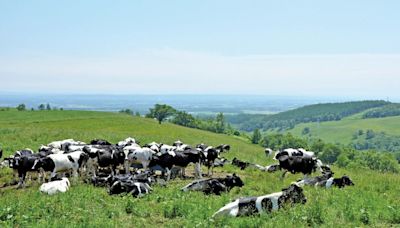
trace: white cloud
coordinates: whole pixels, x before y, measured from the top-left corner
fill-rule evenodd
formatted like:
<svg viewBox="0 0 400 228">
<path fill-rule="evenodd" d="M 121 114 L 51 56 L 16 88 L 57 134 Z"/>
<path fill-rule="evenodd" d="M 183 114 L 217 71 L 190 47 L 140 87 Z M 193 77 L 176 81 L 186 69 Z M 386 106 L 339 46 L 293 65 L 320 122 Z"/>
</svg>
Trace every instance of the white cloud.
<svg viewBox="0 0 400 228">
<path fill-rule="evenodd" d="M 144 50 L 122 55 L 93 58 L 61 57 L 51 57 L 41 56 L 33 58 L 24 57 L 14 58 L 0 57 L 0 78 L 3 89 L 8 90 L 84 93 L 143 93 L 150 94 L 207 93 L 296 95 L 320 95 L 384 97 L 389 96 L 398 96 L 398 87 L 400 83 L 400 55 L 353 54 L 333 55 L 266 55 L 226 56 L 213 53 L 201 53 L 164 48 L 160 50 Z"/>
</svg>

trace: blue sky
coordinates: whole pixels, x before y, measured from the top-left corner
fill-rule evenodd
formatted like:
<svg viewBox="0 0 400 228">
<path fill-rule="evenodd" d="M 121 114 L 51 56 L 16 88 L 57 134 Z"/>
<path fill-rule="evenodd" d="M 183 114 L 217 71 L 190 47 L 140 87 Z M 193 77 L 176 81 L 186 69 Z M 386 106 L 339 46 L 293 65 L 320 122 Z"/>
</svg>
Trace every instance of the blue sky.
<svg viewBox="0 0 400 228">
<path fill-rule="evenodd" d="M 65 93 L 148 93 L 267 94 L 283 95 L 294 90 L 301 95 L 321 96 L 394 97 L 399 97 L 400 71 L 400 1 L 175 1 L 0 1 L 0 78 L 3 85 L 0 90 L 37 92 L 42 91 Z"/>
</svg>

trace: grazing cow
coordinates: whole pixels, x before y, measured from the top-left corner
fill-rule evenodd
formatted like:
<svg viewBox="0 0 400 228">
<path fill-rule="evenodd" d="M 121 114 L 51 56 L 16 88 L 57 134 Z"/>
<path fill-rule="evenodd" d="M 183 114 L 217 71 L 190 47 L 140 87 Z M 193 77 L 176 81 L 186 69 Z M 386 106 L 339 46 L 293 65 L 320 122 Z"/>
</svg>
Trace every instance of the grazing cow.
<svg viewBox="0 0 400 228">
<path fill-rule="evenodd" d="M 296 184 L 291 184 L 288 188 L 284 189 L 280 192 L 274 193 L 267 195 L 256 197 L 251 197 L 241 198 L 234 201 L 226 205 L 216 212 L 212 217 L 221 216 L 231 216 L 235 217 L 242 216 L 249 216 L 257 214 L 266 213 L 282 208 L 286 204 L 291 204 L 292 206 L 297 203 L 306 203 L 307 199 L 303 193 L 303 189 Z"/>
<path fill-rule="evenodd" d="M 268 157 L 272 156 L 273 152 L 274 151 L 270 148 L 265 148 L 265 153 L 266 157 Z"/>
<path fill-rule="evenodd" d="M 83 167 L 86 163 L 89 157 L 86 153 L 81 151 L 76 151 L 78 152 L 74 152 L 67 154 L 51 154 L 46 157 L 37 159 L 32 167 L 35 170 L 41 168 L 45 171 L 51 172 L 51 178 L 54 178 L 58 172 L 73 171 L 73 176 L 76 177 L 78 176 L 78 170 Z"/>
<path fill-rule="evenodd" d="M 245 162 L 240 160 L 235 157 L 232 161 L 232 165 L 236 166 L 240 168 L 242 170 L 246 169 L 250 164 L 249 162 Z"/>
<path fill-rule="evenodd" d="M 89 143 L 92 145 L 99 145 L 108 146 L 112 145 L 111 143 L 106 140 L 102 139 L 94 139 Z"/>
<path fill-rule="evenodd" d="M 64 177 L 65 178 L 61 178 L 61 180 L 52 181 L 47 183 L 42 184 L 40 187 L 40 192 L 45 193 L 49 195 L 53 195 L 60 192 L 63 193 L 69 190 L 70 184 L 69 180 L 68 179 Z"/>
<path fill-rule="evenodd" d="M 235 174 L 231 175 L 233 176 L 228 176 L 225 178 L 214 178 L 195 181 L 189 184 L 180 190 L 187 192 L 185 191 L 201 191 L 206 194 L 213 194 L 220 195 L 222 191 L 223 192 L 229 192 L 234 186 L 240 187 L 244 186 L 244 184 L 240 177 Z"/>
<path fill-rule="evenodd" d="M 153 189 L 146 183 L 137 182 L 126 180 L 128 181 L 117 181 L 112 184 L 108 191 L 110 195 L 116 194 L 127 193 L 131 194 L 134 197 L 140 197 L 150 193 Z"/>
</svg>

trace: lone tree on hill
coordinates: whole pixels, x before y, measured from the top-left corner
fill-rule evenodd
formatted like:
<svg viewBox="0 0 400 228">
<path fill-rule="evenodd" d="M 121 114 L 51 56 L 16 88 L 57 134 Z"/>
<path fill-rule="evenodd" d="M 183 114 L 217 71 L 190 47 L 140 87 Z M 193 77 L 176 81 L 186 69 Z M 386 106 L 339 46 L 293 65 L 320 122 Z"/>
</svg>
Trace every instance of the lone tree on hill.
<svg viewBox="0 0 400 228">
<path fill-rule="evenodd" d="M 38 109 L 42 111 L 43 110 L 45 110 L 45 105 L 44 104 L 40 104 L 38 107 Z"/>
<path fill-rule="evenodd" d="M 25 111 L 26 109 L 26 108 L 25 104 L 20 104 L 15 108 L 19 111 Z"/>
<path fill-rule="evenodd" d="M 253 134 L 251 138 L 252 143 L 254 144 L 258 144 L 260 141 L 262 137 L 259 129 L 255 129 L 253 132 Z"/>
<path fill-rule="evenodd" d="M 151 118 L 156 118 L 160 124 L 167 118 L 174 114 L 175 114 L 176 110 L 172 107 L 168 105 L 164 104 L 156 104 L 154 107 L 149 109 L 150 113 L 147 114 L 146 117 Z"/>
</svg>

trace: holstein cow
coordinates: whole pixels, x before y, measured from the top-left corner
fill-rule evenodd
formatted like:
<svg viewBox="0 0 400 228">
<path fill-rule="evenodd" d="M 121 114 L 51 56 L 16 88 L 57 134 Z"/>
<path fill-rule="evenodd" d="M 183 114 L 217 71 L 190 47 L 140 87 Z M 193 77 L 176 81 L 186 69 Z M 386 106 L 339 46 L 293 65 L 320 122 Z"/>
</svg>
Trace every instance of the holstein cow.
<svg viewBox="0 0 400 228">
<path fill-rule="evenodd" d="M 131 146 L 129 145 L 136 144 L 136 140 L 134 138 L 130 137 L 127 138 L 117 143 L 117 146 L 122 147 Z"/>
<path fill-rule="evenodd" d="M 117 181 L 112 184 L 108 191 L 110 195 L 116 194 L 127 193 L 131 194 L 134 197 L 140 197 L 150 193 L 153 189 L 146 183 L 136 182 L 128 180 L 126 181 Z"/>
<path fill-rule="evenodd" d="M 270 148 L 265 148 L 265 153 L 266 157 L 268 157 L 272 156 L 273 152 L 274 151 Z"/>
<path fill-rule="evenodd" d="M 140 162 L 143 167 L 144 170 L 147 170 L 149 166 L 150 162 L 155 154 L 157 153 L 149 148 L 137 148 L 135 149 L 129 150 L 129 151 L 125 160 L 129 162 L 129 164 L 135 161 L 136 161 Z M 127 173 L 130 171 L 128 170 L 127 169 L 128 172 Z"/>
<path fill-rule="evenodd" d="M 106 140 L 102 139 L 94 139 L 89 143 L 92 145 L 106 145 L 108 146 L 113 145 L 111 143 Z"/>
<path fill-rule="evenodd" d="M 202 150 L 199 152 L 203 154 L 202 158 L 203 157 L 202 161 L 208 169 L 207 175 L 210 176 L 210 168 L 211 170 L 211 175 L 213 175 L 213 171 L 214 165 L 215 160 L 219 157 L 219 151 L 216 149 L 210 146 L 205 149 L 198 148 L 196 149 Z"/>
<path fill-rule="evenodd" d="M 333 173 L 326 173 L 322 176 L 313 177 L 309 178 L 306 178 L 297 182 L 298 185 L 302 186 L 306 185 L 323 187 L 328 188 L 332 187 L 333 186 L 340 188 L 344 188 L 346 186 L 354 186 L 354 184 L 350 177 L 346 175 L 343 176 L 339 178 L 336 178 L 332 177 Z"/>
<path fill-rule="evenodd" d="M 303 193 L 303 189 L 296 184 L 291 184 L 288 188 L 284 189 L 280 192 L 274 193 L 267 195 L 256 197 L 251 197 L 241 198 L 234 201 L 226 205 L 216 212 L 212 217 L 221 216 L 231 216 L 235 217 L 242 216 L 249 216 L 257 214 L 266 213 L 282 208 L 286 204 L 291 204 L 292 206 L 297 203 L 306 203 L 307 199 Z"/>
<path fill-rule="evenodd" d="M 240 187 L 244 186 L 244 184 L 240 177 L 235 174 L 231 175 L 233 176 L 228 176 L 224 178 L 214 178 L 195 181 L 182 188 L 181 190 L 186 192 L 187 191 L 201 191 L 206 194 L 214 194 L 219 195 L 223 192 L 228 192 L 234 187 Z"/>
<path fill-rule="evenodd" d="M 78 170 L 83 167 L 86 163 L 89 157 L 86 153 L 81 151 L 76 151 L 78 152 L 74 152 L 67 154 L 51 154 L 46 157 L 38 159 L 34 162 L 32 169 L 37 169 L 42 168 L 46 172 L 51 172 L 51 179 L 57 176 L 55 175 L 60 172 L 73 171 L 73 176 L 76 177 L 78 176 Z"/>
<path fill-rule="evenodd" d="M 61 178 L 61 180 L 52 181 L 47 183 L 42 184 L 40 187 L 40 192 L 45 193 L 49 195 L 53 195 L 60 192 L 63 193 L 69 190 L 70 184 L 69 180 L 68 179 L 64 177 L 65 178 Z"/>
<path fill-rule="evenodd" d="M 185 175 L 184 170 L 190 163 L 194 163 L 195 165 L 195 174 L 196 178 L 201 178 L 201 171 L 200 162 L 202 158 L 202 154 L 196 150 L 187 150 L 187 151 L 175 153 L 175 156 L 172 155 L 168 153 L 159 155 L 160 156 L 153 156 L 153 157 L 150 162 L 149 167 L 159 166 L 165 170 L 163 174 L 167 173 L 167 181 L 169 181 L 171 176 L 171 170 L 173 166 L 177 166 L 182 168 L 181 176 L 183 177 Z"/>
</svg>

